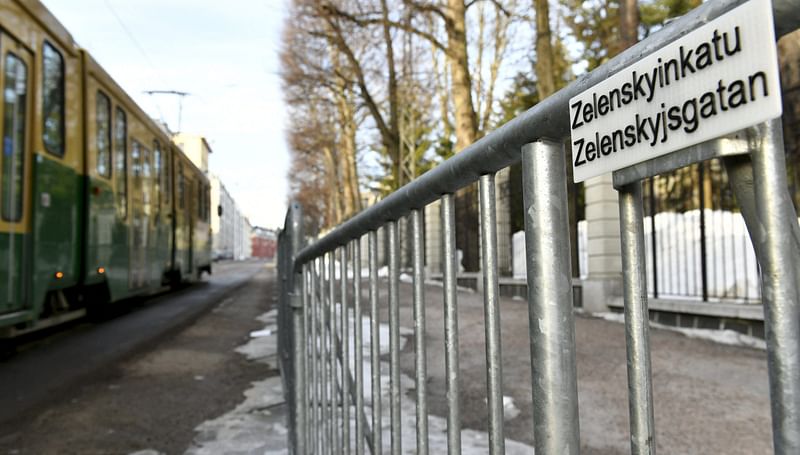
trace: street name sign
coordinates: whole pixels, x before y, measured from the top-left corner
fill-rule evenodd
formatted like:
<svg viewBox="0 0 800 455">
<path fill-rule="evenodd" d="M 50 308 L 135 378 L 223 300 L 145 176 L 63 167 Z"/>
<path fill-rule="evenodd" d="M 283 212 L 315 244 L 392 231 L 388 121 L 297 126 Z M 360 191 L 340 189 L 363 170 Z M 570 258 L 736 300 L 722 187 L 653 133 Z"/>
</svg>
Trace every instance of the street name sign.
<svg viewBox="0 0 800 455">
<path fill-rule="evenodd" d="M 782 108 L 772 10 L 770 0 L 751 0 L 702 26 L 572 98 L 569 105 L 574 182 L 578 182 L 685 148 L 781 116 Z"/>
</svg>

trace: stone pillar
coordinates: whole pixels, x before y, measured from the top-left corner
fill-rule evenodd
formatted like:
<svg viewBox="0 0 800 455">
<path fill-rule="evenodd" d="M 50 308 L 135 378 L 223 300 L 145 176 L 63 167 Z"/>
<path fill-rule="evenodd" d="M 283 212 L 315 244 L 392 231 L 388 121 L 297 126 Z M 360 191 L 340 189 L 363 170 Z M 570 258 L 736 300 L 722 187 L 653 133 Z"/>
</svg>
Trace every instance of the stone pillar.
<svg viewBox="0 0 800 455">
<path fill-rule="evenodd" d="M 622 296 L 622 275 L 618 195 L 612 184 L 612 177 L 610 173 L 584 181 L 586 206 L 588 269 L 587 277 L 583 282 L 582 305 L 585 310 L 592 312 L 607 311 L 609 301 Z"/>
<path fill-rule="evenodd" d="M 380 268 L 388 264 L 387 259 L 387 250 L 388 244 L 386 241 L 386 229 L 383 225 L 376 231 L 377 237 L 377 256 L 378 262 L 377 266 Z"/>
<path fill-rule="evenodd" d="M 360 262 L 359 267 L 363 270 L 368 274 L 369 266 L 369 235 L 365 233 L 360 239 Z"/>
<path fill-rule="evenodd" d="M 411 267 L 411 241 L 410 216 L 404 216 L 398 220 L 397 224 L 398 226 L 399 250 L 400 258 L 400 270 L 409 270 Z"/>
<path fill-rule="evenodd" d="M 507 167 L 496 173 L 495 182 L 496 219 L 497 239 L 497 247 L 498 271 L 501 276 L 508 276 L 512 275 L 512 234 L 511 230 L 510 177 L 510 167 Z"/>
<path fill-rule="evenodd" d="M 441 241 L 442 237 L 441 232 L 441 201 L 437 200 L 426 206 L 424 210 L 425 230 L 425 261 L 428 276 L 432 275 L 441 274 L 441 250 L 442 246 Z"/>
</svg>

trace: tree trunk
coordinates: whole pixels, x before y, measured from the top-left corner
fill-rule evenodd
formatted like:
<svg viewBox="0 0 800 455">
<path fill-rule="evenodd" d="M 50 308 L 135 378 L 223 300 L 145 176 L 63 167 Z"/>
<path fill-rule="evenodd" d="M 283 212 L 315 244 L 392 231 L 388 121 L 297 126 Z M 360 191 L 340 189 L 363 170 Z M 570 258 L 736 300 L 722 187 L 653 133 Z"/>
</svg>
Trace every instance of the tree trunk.
<svg viewBox="0 0 800 455">
<path fill-rule="evenodd" d="M 552 35 L 549 22 L 549 7 L 548 0 L 533 0 L 536 18 L 536 65 L 537 89 L 540 100 L 543 100 L 553 94 L 556 90 L 554 56 L 552 42 Z"/>
<path fill-rule="evenodd" d="M 472 98 L 472 90 L 468 62 L 466 30 L 466 8 L 464 0 L 448 0 L 448 19 L 446 26 L 448 40 L 447 49 L 452 78 L 452 90 L 455 112 L 456 151 L 460 152 L 475 141 L 477 137 L 477 121 Z"/>
<path fill-rule="evenodd" d="M 352 105 L 347 95 L 345 87 L 341 87 L 341 91 L 337 93 L 339 118 L 342 130 L 341 147 L 339 150 L 340 159 L 338 164 L 341 170 L 340 173 L 342 179 L 341 184 L 344 193 L 343 204 L 344 216 L 348 217 L 353 215 L 360 210 L 360 198 L 355 160 L 356 148 L 356 128 Z"/>
<path fill-rule="evenodd" d="M 336 163 L 336 159 L 332 150 L 328 147 L 323 147 L 323 152 L 327 162 L 326 170 L 328 171 L 327 194 L 328 218 L 326 227 L 332 227 L 339 224 L 342 220 L 343 216 L 342 212 L 340 188 L 338 174 L 338 167 Z"/>
<path fill-rule="evenodd" d="M 383 36 L 386 48 L 386 60 L 388 72 L 388 79 L 387 84 L 389 104 L 389 126 L 391 140 L 383 140 L 392 163 L 392 169 L 395 185 L 395 189 L 399 188 L 405 184 L 401 170 L 402 157 L 401 154 L 401 146 L 399 142 L 398 95 L 398 88 L 392 37 L 391 36 L 391 27 L 389 23 L 389 12 L 386 0 L 381 0 L 381 5 L 383 21 Z"/>
<path fill-rule="evenodd" d="M 629 48 L 638 42 L 639 12 L 637 0 L 620 0 L 619 19 L 620 51 Z"/>
</svg>

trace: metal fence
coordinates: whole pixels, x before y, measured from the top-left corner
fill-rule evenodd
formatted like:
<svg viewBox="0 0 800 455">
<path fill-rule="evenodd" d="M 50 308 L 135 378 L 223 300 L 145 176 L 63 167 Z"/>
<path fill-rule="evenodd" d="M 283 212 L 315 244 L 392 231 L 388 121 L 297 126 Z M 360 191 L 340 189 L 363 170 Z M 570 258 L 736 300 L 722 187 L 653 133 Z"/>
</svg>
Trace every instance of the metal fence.
<svg viewBox="0 0 800 455">
<path fill-rule="evenodd" d="M 643 183 L 645 240 L 648 271 L 648 291 L 654 298 L 691 298 L 706 301 L 729 301 L 747 303 L 760 303 L 759 274 L 755 253 L 746 228 L 744 218 L 738 208 L 722 159 L 713 159 L 647 179 Z"/>
<path fill-rule="evenodd" d="M 485 326 L 489 453 L 504 454 L 503 406 L 494 173 L 516 162 L 522 161 L 533 402 L 534 443 L 537 454 L 578 454 L 580 449 L 574 325 L 564 141 L 569 132 L 568 99 L 690 31 L 742 4 L 745 0 L 711 0 L 480 140 L 452 158 L 333 230 L 325 237 L 302 248 L 302 214 L 299 206 L 291 205 L 280 241 L 280 275 L 282 286 L 279 350 L 290 413 L 290 445 L 293 453 L 379 453 L 387 437 L 391 454 L 401 454 L 402 431 L 416 434 L 416 453 L 428 454 L 425 330 L 423 280 L 423 208 L 434 200 L 441 200 L 441 213 L 448 454 L 460 454 L 460 400 L 458 334 L 455 192 L 477 180 Z M 775 453 L 800 454 L 800 307 L 798 303 L 800 228 L 788 194 L 780 122 L 771 121 L 732 137 L 719 139 L 615 172 L 614 183 L 619 192 L 627 354 L 631 452 L 638 454 L 656 453 L 651 380 L 642 189 L 643 179 L 721 155 L 754 244 L 761 269 Z M 415 363 L 416 419 L 414 428 L 401 426 L 400 347 L 399 305 L 400 257 L 398 219 L 411 218 Z M 390 384 L 388 403 L 380 403 L 377 230 L 383 226 L 388 234 L 388 307 Z M 800 6 L 796 0 L 774 0 L 777 37 L 800 26 Z M 362 313 L 369 315 L 370 337 L 371 391 L 365 391 L 362 324 L 358 322 Z M 361 238 L 368 237 L 368 302 L 361 302 Z M 381 421 L 387 406 L 390 424 L 386 435 Z M 364 405 L 366 392 L 371 392 L 371 406 Z"/>
</svg>

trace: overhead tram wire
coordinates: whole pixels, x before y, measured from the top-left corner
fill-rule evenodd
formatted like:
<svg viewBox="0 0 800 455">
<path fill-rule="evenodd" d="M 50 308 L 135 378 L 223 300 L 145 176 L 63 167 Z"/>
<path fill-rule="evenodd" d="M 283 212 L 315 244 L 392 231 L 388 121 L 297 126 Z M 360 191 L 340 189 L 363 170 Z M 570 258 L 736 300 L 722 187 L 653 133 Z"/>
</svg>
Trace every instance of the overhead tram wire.
<svg viewBox="0 0 800 455">
<path fill-rule="evenodd" d="M 110 1 L 111 0 L 103 0 L 106 6 L 122 29 L 144 59 L 155 77 L 160 80 L 162 84 L 166 85 L 163 78 L 142 46 L 114 8 Z M 161 107 L 154 97 L 150 96 L 153 100 L 161 122 L 166 123 Z"/>
<path fill-rule="evenodd" d="M 191 93 L 173 90 L 149 90 L 143 92 L 151 96 L 154 95 L 174 95 L 179 97 L 177 130 L 178 132 L 182 131 L 182 122 L 183 98 L 187 96 L 191 95 Z"/>
</svg>

